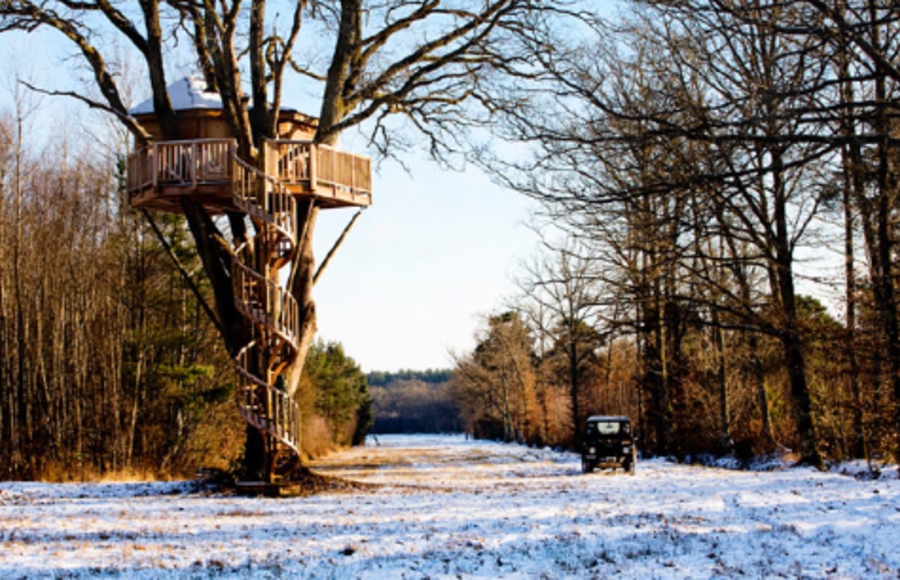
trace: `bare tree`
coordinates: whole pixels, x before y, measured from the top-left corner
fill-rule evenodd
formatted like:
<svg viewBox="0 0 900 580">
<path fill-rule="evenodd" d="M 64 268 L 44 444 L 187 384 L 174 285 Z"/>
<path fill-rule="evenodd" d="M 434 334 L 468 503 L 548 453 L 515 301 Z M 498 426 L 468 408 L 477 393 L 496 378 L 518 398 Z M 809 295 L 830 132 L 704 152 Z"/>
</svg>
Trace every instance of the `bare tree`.
<svg viewBox="0 0 900 580">
<path fill-rule="evenodd" d="M 489 317 L 474 351 L 456 358 L 452 388 L 469 425 L 476 437 L 500 439 L 504 441 L 534 442 L 539 440 L 540 424 L 536 411 L 534 364 L 531 348 L 532 341 L 528 330 L 517 313 L 509 312 Z"/>
<path fill-rule="evenodd" d="M 585 248 L 572 245 L 557 248 L 545 239 L 542 253 L 525 266 L 525 275 L 517 282 L 523 294 L 518 308 L 524 312 L 540 337 L 549 343 L 545 358 L 553 358 L 565 385 L 571 410 L 571 437 L 577 443 L 580 439 L 580 428 L 585 418 L 581 401 L 585 398 L 585 375 L 596 367 L 597 355 L 604 337 L 596 330 L 600 325 L 600 297 L 597 283 L 596 262 L 583 254 Z"/>
</svg>

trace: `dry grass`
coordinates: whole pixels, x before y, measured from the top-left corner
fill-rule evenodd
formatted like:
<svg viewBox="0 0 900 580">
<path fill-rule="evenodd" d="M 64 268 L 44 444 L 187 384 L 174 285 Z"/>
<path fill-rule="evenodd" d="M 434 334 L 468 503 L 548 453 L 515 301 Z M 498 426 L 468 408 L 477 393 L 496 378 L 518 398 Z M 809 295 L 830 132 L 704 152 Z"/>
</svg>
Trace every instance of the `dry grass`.
<svg viewBox="0 0 900 580">
<path fill-rule="evenodd" d="M 378 489 L 379 485 L 354 481 L 336 476 L 320 474 L 305 468 L 299 471 L 293 479 L 292 484 L 296 491 L 290 495 L 308 496 L 317 495 L 325 493 L 371 491 Z"/>
<path fill-rule="evenodd" d="M 157 471 L 130 468 L 126 468 L 121 470 L 104 474 L 98 481 L 102 483 L 135 483 L 157 481 L 173 481 L 181 478 L 174 477 L 170 474 Z"/>
<path fill-rule="evenodd" d="M 337 447 L 333 442 L 331 431 L 326 422 L 323 418 L 316 416 L 308 416 L 302 427 L 302 433 L 303 451 L 306 456 L 311 459 L 323 457 L 335 451 Z"/>
<path fill-rule="evenodd" d="M 181 480 L 182 478 L 164 471 L 131 467 L 122 468 L 114 471 L 101 471 L 92 466 L 73 467 L 69 465 L 54 462 L 46 465 L 43 471 L 36 480 L 43 483 L 138 483 Z"/>
<path fill-rule="evenodd" d="M 269 515 L 268 513 L 256 510 L 249 510 L 237 508 L 232 510 L 223 511 L 216 513 L 214 517 L 263 517 Z"/>
</svg>

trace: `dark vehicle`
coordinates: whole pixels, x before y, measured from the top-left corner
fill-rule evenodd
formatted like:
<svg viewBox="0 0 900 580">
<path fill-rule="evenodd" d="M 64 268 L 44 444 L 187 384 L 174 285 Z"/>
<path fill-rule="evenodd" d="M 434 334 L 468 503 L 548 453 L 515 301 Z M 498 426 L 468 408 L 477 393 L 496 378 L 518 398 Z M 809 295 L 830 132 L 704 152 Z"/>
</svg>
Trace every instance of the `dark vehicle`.
<svg viewBox="0 0 900 580">
<path fill-rule="evenodd" d="M 626 417 L 592 416 L 587 420 L 581 449 L 582 453 L 582 468 L 584 473 L 590 473 L 597 467 L 622 468 L 630 474 L 634 474 L 637 457 L 637 453 L 630 419 Z"/>
</svg>

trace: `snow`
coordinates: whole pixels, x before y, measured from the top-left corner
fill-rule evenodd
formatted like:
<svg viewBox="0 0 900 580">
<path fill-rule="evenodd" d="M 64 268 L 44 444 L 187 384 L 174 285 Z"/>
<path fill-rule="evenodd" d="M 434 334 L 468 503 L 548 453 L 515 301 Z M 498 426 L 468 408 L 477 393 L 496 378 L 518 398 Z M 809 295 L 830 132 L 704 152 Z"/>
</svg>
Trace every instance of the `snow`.
<svg viewBox="0 0 900 580">
<path fill-rule="evenodd" d="M 223 109 L 221 98 L 217 92 L 206 91 L 206 83 L 201 77 L 191 76 L 181 79 L 169 85 L 167 89 L 172 106 L 175 111 L 198 109 Z M 153 98 L 146 100 L 129 110 L 129 115 L 137 115 L 153 113 L 154 109 Z"/>
<path fill-rule="evenodd" d="M 433 578 L 715 578 L 897 578 L 900 573 L 900 552 L 895 548 L 900 527 L 900 483 L 894 479 L 863 480 L 836 472 L 820 472 L 807 468 L 742 471 L 676 464 L 663 460 L 640 461 L 635 477 L 606 471 L 582 476 L 577 454 L 470 440 L 457 436 L 382 436 L 363 447 L 337 454 L 317 463 L 318 472 L 374 484 L 370 488 L 289 499 L 243 498 L 209 491 L 197 482 L 76 484 L 0 483 L 0 578 Z"/>
</svg>

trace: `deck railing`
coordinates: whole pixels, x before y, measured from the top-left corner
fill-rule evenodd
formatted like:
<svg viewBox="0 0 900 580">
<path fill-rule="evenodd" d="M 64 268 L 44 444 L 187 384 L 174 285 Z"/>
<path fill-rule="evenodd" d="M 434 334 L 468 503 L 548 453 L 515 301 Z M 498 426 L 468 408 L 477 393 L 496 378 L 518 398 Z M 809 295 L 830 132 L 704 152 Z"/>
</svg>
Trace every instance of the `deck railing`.
<svg viewBox="0 0 900 580">
<path fill-rule="evenodd" d="M 341 150 L 327 145 L 316 145 L 309 141 L 277 140 L 267 140 L 268 172 L 282 182 L 289 185 L 311 185 L 332 187 L 356 194 L 372 195 L 371 158 Z"/>
<path fill-rule="evenodd" d="M 266 144 L 267 149 L 266 153 L 268 162 L 267 172 L 276 177 L 283 183 L 290 185 L 304 185 L 311 186 L 314 172 L 312 151 L 314 147 L 310 141 L 277 141 L 269 140 Z"/>
<path fill-rule="evenodd" d="M 227 182 L 238 178 L 240 173 L 235 155 L 237 142 L 233 139 L 200 139 L 194 140 L 158 142 L 129 154 L 127 162 L 129 191 L 133 194 L 151 187 L 166 186 L 194 186 Z M 321 186 L 356 195 L 372 195 L 371 159 L 324 145 L 316 145 L 309 141 L 269 140 L 266 144 L 266 175 L 288 186 L 300 186 L 313 191 Z"/>
<path fill-rule="evenodd" d="M 131 194 L 153 186 L 155 173 L 153 170 L 154 165 L 153 158 L 153 146 L 138 149 L 131 153 L 127 159 L 127 180 L 128 190 Z"/>
<path fill-rule="evenodd" d="M 342 189 L 347 189 L 355 193 L 366 193 L 371 194 L 371 159 L 366 157 L 342 151 L 326 145 L 318 145 L 317 150 L 317 183 L 329 185 Z"/>
<path fill-rule="evenodd" d="M 128 186 L 131 193 L 148 187 L 162 185 L 196 186 L 204 184 L 228 182 L 232 176 L 232 159 L 237 146 L 234 139 L 202 139 L 198 140 L 172 141 L 159 142 L 133 152 L 128 159 Z"/>
</svg>

